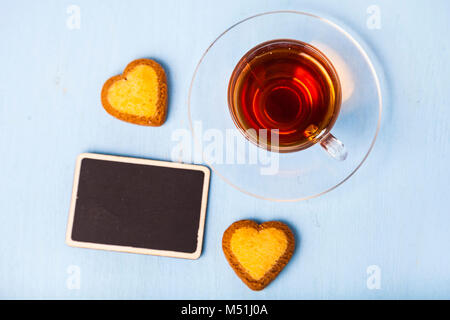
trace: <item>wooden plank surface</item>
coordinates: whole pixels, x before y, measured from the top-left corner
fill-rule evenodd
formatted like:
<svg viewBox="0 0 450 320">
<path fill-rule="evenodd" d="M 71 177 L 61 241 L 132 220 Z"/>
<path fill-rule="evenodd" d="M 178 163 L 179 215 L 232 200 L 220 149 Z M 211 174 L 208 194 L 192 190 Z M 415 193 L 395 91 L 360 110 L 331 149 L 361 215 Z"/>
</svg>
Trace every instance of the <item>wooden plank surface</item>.
<svg viewBox="0 0 450 320">
<path fill-rule="evenodd" d="M 0 12 L 0 147 L 0 298 L 130 298 L 232 298 L 276 299 L 290 298 L 450 298 L 450 258 L 449 165 L 450 105 L 448 77 L 450 73 L 448 29 L 450 17 L 450 3 L 445 1 L 340 1 L 243 1 L 5 1 Z M 67 247 L 64 242 L 76 156 L 83 152 L 97 152 L 170 161 L 173 144 L 170 132 L 186 125 L 186 101 L 191 76 L 202 53 L 214 38 L 233 23 L 255 13 L 278 9 L 291 9 L 324 13 L 349 26 L 369 44 L 382 63 L 386 74 L 389 103 L 385 108 L 381 132 L 372 154 L 357 174 L 339 188 L 322 197 L 298 203 L 281 204 L 259 200 L 240 193 L 212 174 L 202 257 L 195 261 Z M 284 221 L 293 227 L 299 245 L 291 261 L 276 281 L 262 292 L 252 292 L 236 277 L 224 258 L 221 247 L 221 235 L 232 222 L 246 218 Z M 100 105 L 100 90 L 105 80 L 121 71 L 130 60 L 153 56 L 167 69 L 170 93 L 168 120 L 164 126 L 150 129 L 121 122 L 106 114 Z M 372 5 L 376 5 L 380 14 L 380 28 L 367 28 Z M 80 9 L 80 29 L 69 18 Z M 370 281 L 380 274 L 379 288 Z"/>
</svg>

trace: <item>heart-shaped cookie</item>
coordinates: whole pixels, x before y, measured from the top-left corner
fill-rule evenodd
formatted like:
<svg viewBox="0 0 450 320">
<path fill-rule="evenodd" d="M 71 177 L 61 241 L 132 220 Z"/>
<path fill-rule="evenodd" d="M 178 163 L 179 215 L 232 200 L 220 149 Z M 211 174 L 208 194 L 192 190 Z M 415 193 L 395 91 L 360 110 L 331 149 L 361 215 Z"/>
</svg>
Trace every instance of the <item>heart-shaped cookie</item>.
<svg viewBox="0 0 450 320">
<path fill-rule="evenodd" d="M 224 232 L 222 243 L 223 250 L 227 260 L 236 273 L 247 286 L 253 290 L 262 290 L 276 277 L 289 261 L 293 253 L 295 246 L 295 239 L 292 232 L 286 224 L 276 221 L 271 221 L 259 224 L 251 220 L 242 220 L 234 223 Z"/>
<path fill-rule="evenodd" d="M 166 75 L 163 68 L 155 61 L 148 59 L 139 59 L 129 63 L 122 74 L 114 76 L 107 80 L 102 88 L 101 97 L 102 104 L 105 110 L 113 116 L 121 120 L 141 125 L 152 126 L 159 126 L 163 124 L 166 118 L 167 106 L 167 84 Z"/>
</svg>

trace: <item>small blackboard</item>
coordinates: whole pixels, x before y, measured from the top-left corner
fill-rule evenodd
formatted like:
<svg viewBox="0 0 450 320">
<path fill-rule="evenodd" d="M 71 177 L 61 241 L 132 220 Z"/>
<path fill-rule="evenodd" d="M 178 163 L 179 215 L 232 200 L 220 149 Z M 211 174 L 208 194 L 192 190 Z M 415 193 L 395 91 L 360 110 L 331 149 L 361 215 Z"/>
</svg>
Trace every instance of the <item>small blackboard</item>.
<svg viewBox="0 0 450 320">
<path fill-rule="evenodd" d="M 83 153 L 77 159 L 72 197 L 66 236 L 66 243 L 71 246 L 193 259 L 197 259 L 201 255 L 210 173 L 209 169 L 205 166 L 88 153 Z"/>
</svg>

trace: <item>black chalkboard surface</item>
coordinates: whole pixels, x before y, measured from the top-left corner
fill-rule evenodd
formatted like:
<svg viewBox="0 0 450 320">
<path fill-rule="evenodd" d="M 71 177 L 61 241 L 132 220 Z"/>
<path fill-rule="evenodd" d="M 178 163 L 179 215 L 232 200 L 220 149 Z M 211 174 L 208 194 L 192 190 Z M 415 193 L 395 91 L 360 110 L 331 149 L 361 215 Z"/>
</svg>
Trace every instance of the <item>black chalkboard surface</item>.
<svg viewBox="0 0 450 320">
<path fill-rule="evenodd" d="M 75 173 L 73 192 L 66 238 L 66 242 L 71 246 L 167 256 L 193 259 L 197 259 L 201 253 L 210 171 L 205 166 L 95 154 L 85 153 L 78 157 Z"/>
</svg>

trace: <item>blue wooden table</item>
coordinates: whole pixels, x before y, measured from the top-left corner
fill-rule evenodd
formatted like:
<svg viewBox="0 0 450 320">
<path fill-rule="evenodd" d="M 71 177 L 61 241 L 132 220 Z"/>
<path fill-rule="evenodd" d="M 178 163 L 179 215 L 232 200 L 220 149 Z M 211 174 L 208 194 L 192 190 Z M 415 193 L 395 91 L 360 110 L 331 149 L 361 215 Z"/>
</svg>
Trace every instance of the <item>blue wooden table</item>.
<svg viewBox="0 0 450 320">
<path fill-rule="evenodd" d="M 198 1 L 15 1 L 2 1 L 0 16 L 0 237 L 0 298 L 56 298 L 69 299 L 92 298 L 134 299 L 189 298 L 277 299 L 286 298 L 450 298 L 450 236 L 449 183 L 450 89 L 448 79 L 450 72 L 450 42 L 448 36 L 450 5 L 449 1 L 290 1 L 286 0 Z M 362 37 L 382 62 L 386 74 L 389 102 L 385 109 L 381 131 L 372 153 L 359 171 L 341 187 L 319 198 L 297 203 L 272 203 L 241 194 L 216 176 L 212 175 L 203 255 L 196 261 L 72 248 L 64 242 L 76 155 L 82 152 L 97 152 L 169 160 L 172 146 L 171 132 L 184 124 L 189 83 L 197 61 L 210 42 L 227 27 L 241 19 L 259 12 L 288 9 L 323 13 L 350 27 Z M 262 292 L 252 292 L 237 278 L 226 262 L 220 246 L 223 232 L 230 223 L 243 218 L 286 221 L 294 227 L 300 244 L 291 261 L 275 282 Z M 103 82 L 112 75 L 120 73 L 129 60 L 151 56 L 160 60 L 168 72 L 170 89 L 170 112 L 165 126 L 150 129 L 121 122 L 107 115 L 100 105 L 99 94 Z"/>
</svg>

